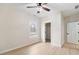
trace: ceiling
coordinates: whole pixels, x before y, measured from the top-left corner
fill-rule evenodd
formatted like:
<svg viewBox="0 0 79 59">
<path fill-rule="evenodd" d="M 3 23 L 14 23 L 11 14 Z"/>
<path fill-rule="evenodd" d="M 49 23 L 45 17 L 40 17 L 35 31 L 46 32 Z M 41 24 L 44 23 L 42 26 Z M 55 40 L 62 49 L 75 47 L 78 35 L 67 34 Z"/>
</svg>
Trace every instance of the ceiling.
<svg viewBox="0 0 79 59">
<path fill-rule="evenodd" d="M 77 9 L 74 8 L 76 7 L 74 6 L 79 5 L 79 3 L 48 3 L 46 6 L 52 10 L 55 9 L 62 12 L 63 16 L 65 17 L 70 16 L 76 14 L 78 14 L 79 10 L 79 8 Z M 48 12 L 42 9 L 39 11 L 41 11 L 38 15 L 37 10 L 40 10 L 37 8 L 28 8 L 26 9 L 28 12 L 29 13 L 41 18 L 44 17 L 48 17 L 46 16 L 50 15 L 51 12 Z M 35 3 L 31 4 L 33 3 L 28 4 L 30 3 L 26 4 L 27 7 L 28 5 L 31 6 L 31 5 L 35 6 L 36 4 Z"/>
</svg>

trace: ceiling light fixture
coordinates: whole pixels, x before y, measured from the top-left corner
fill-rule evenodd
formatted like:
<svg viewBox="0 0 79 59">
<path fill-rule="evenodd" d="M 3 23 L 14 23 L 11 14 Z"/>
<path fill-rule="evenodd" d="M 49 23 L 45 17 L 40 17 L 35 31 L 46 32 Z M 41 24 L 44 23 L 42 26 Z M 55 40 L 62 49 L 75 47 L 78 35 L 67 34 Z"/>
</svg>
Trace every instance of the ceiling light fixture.
<svg viewBox="0 0 79 59">
<path fill-rule="evenodd" d="M 37 13 L 40 13 L 42 11 L 42 7 L 39 6 L 37 9 Z"/>
</svg>

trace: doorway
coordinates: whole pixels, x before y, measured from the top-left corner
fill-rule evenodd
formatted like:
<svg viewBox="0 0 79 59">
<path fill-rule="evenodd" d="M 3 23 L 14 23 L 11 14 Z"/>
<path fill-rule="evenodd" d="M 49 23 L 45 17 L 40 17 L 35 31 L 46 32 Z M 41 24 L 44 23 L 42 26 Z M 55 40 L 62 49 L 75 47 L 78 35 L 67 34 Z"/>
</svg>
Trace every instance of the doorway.
<svg viewBox="0 0 79 59">
<path fill-rule="evenodd" d="M 45 42 L 51 42 L 51 23 L 46 23 L 45 26 Z"/>
</svg>

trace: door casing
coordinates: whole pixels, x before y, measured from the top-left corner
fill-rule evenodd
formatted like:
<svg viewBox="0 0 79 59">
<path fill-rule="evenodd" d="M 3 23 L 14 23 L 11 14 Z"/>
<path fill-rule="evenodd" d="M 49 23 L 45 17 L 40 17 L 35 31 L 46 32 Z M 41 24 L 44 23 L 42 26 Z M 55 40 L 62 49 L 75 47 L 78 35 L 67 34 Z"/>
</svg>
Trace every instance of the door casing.
<svg viewBox="0 0 79 59">
<path fill-rule="evenodd" d="M 49 20 L 45 21 L 43 21 L 41 25 L 41 36 L 42 42 L 46 42 L 45 39 L 45 24 L 47 23 L 51 23 L 51 21 Z M 51 27 L 52 29 L 52 24 Z M 50 30 L 50 32 L 51 32 L 51 31 Z"/>
</svg>

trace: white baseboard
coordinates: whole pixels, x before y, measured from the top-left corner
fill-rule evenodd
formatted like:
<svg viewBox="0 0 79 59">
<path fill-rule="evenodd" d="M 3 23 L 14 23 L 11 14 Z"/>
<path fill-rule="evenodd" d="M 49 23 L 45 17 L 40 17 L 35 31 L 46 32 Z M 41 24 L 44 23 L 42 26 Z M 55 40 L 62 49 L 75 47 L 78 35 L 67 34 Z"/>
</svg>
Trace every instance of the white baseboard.
<svg viewBox="0 0 79 59">
<path fill-rule="evenodd" d="M 40 40 L 29 44 L 25 44 L 17 47 L 6 50 L 0 52 L 0 55 L 13 50 L 20 48 L 27 46 L 29 46 L 36 43 L 40 42 Z"/>
</svg>

